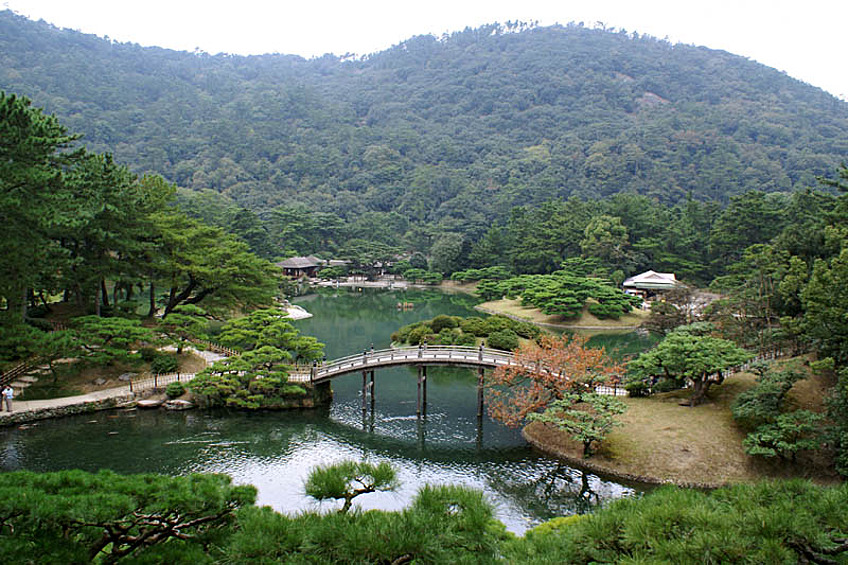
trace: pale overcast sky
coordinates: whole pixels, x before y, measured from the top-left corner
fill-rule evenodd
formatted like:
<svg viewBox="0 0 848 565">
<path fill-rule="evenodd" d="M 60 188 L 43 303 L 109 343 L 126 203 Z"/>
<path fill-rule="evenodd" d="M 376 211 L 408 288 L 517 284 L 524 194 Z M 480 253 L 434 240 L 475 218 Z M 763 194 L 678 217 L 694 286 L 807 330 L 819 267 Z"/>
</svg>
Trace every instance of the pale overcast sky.
<svg viewBox="0 0 848 565">
<path fill-rule="evenodd" d="M 494 22 L 537 21 L 542 25 L 583 21 L 589 27 L 601 21 L 607 26 L 668 39 L 672 41 L 721 49 L 761 62 L 848 100 L 848 39 L 844 30 L 848 17 L 848 0 L 702 0 L 696 3 L 690 0 L 519 0 L 505 1 L 422 0 L 416 3 L 400 0 L 247 0 L 233 1 L 207 0 L 0 0 L 0 6 L 36 20 L 43 19 L 57 26 L 110 37 L 114 40 L 191 51 L 198 48 L 209 53 L 257 54 L 270 53 L 297 54 L 308 58 L 328 53 L 361 55 L 383 50 L 415 35 L 445 33 Z"/>
</svg>

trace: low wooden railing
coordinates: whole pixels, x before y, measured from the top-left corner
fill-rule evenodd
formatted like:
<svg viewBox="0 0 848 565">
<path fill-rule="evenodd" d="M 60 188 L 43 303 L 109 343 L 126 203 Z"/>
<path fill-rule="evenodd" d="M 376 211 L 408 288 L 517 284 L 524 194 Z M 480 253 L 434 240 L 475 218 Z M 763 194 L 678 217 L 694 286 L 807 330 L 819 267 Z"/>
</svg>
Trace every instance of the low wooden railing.
<svg viewBox="0 0 848 565">
<path fill-rule="evenodd" d="M 229 357 L 235 356 L 239 355 L 239 352 L 233 349 L 229 348 L 208 340 L 192 339 L 192 343 L 202 345 L 207 349 L 213 352 Z"/>
<path fill-rule="evenodd" d="M 11 369 L 0 374 L 0 387 L 10 383 L 19 377 L 25 374 L 31 370 L 33 366 L 30 362 L 22 362 Z"/>
<path fill-rule="evenodd" d="M 129 384 L 129 391 L 134 394 L 145 390 L 158 389 L 164 387 L 174 382 L 182 382 L 187 383 L 195 377 L 195 373 L 170 373 L 166 374 L 162 374 L 146 375 L 139 378 L 132 379 Z"/>
</svg>

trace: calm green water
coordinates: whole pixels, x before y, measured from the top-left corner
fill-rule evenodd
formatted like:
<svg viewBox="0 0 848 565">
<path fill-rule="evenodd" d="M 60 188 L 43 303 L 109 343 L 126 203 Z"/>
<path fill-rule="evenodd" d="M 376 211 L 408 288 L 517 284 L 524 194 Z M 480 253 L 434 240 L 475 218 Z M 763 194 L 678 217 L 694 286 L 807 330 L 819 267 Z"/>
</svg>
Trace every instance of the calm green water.
<svg viewBox="0 0 848 565">
<path fill-rule="evenodd" d="M 0 430 L 0 468 L 44 471 L 71 468 L 90 470 L 108 468 L 122 473 L 151 472 L 182 474 L 193 472 L 218 472 L 230 474 L 237 483 L 251 483 L 259 488 L 259 503 L 287 512 L 324 507 L 303 495 L 303 483 L 311 467 L 345 459 L 362 459 L 391 462 L 399 471 L 403 487 L 398 492 L 371 494 L 357 500 L 363 508 L 399 509 L 407 505 L 419 486 L 425 483 L 461 483 L 484 490 L 496 507 L 499 518 L 515 533 L 554 516 L 587 511 L 600 502 L 636 492 L 630 487 L 575 470 L 530 449 L 517 431 L 506 428 L 485 417 L 481 424 L 476 415 L 476 373 L 465 369 L 429 368 L 427 417 L 416 417 L 416 371 L 407 368 L 377 371 L 374 408 L 363 418 L 359 393 L 361 375 L 350 375 L 333 381 L 334 400 L 329 409 L 280 413 L 117 411 L 40 422 L 26 429 Z M 395 292 L 339 289 L 296 299 L 315 317 L 294 322 L 301 331 L 326 343 L 327 358 L 357 353 L 374 345 L 377 349 L 388 347 L 391 333 L 400 326 L 440 314 L 473 315 L 474 298 L 431 291 Z M 626 334 L 602 337 L 605 347 L 629 351 L 646 347 L 647 338 Z M 398 311 L 395 306 L 398 301 L 414 302 L 413 310 Z"/>
</svg>

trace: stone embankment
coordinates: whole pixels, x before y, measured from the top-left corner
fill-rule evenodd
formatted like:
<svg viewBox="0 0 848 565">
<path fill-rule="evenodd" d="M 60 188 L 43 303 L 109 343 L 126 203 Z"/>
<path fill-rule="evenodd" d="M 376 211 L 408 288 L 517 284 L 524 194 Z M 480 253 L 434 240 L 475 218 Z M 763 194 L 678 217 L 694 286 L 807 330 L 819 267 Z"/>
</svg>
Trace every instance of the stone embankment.
<svg viewBox="0 0 848 565">
<path fill-rule="evenodd" d="M 12 426 L 39 420 L 116 408 L 135 406 L 137 402 L 153 390 L 149 387 L 138 387 L 147 383 L 135 381 L 133 385 L 129 384 L 75 396 L 31 401 L 13 400 L 13 412 L 0 411 L 0 426 Z M 210 351 L 194 350 L 194 354 L 202 358 L 210 365 L 224 356 Z M 173 381 L 178 380 L 178 376 L 162 375 L 157 384 L 161 388 Z M 173 409 L 184 409 L 183 405 Z M 184 381 L 187 375 L 182 375 Z M 15 389 L 18 394 L 21 389 Z"/>
<path fill-rule="evenodd" d="M 13 412 L 0 411 L 0 426 L 11 426 L 38 420 L 84 413 L 132 405 L 137 396 L 129 391 L 128 385 L 115 388 L 98 391 L 83 395 L 43 400 L 23 401 L 13 400 Z"/>
</svg>

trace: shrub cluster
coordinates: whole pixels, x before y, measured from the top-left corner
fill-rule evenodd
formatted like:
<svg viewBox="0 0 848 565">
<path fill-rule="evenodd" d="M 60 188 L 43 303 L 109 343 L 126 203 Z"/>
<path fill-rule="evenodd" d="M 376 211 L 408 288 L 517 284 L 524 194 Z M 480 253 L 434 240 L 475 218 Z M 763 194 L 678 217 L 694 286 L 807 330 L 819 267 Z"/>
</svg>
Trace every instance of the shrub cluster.
<svg viewBox="0 0 848 565">
<path fill-rule="evenodd" d="M 805 410 L 785 411 L 785 397 L 797 381 L 805 378 L 802 373 L 792 370 L 780 371 L 766 368 L 760 371 L 757 384 L 737 397 L 732 407 L 732 413 L 735 420 L 749 432 L 743 443 L 748 454 L 756 456 L 795 460 L 799 452 L 816 449 L 821 445 L 819 425 L 822 419 L 821 415 Z"/>
<path fill-rule="evenodd" d="M 508 267 L 502 266 L 492 266 L 480 269 L 470 269 L 454 272 L 451 276 L 451 280 L 463 283 L 475 281 L 488 280 L 503 280 L 511 277 L 512 273 Z"/>
<path fill-rule="evenodd" d="M 512 350 L 519 346 L 519 338 L 536 339 L 543 333 L 538 327 L 528 322 L 517 321 L 504 316 L 497 315 L 485 318 L 477 317 L 464 318 L 457 316 L 439 315 L 432 319 L 404 326 L 391 335 L 392 342 L 416 345 L 425 343 L 444 345 L 475 345 L 478 338 L 483 338 L 488 346 L 499 349 Z"/>
<path fill-rule="evenodd" d="M 186 389 L 182 382 L 173 382 L 168 384 L 165 391 L 166 396 L 170 399 L 174 399 L 180 397 L 185 393 Z"/>
<path fill-rule="evenodd" d="M 225 365 L 216 364 L 197 374 L 193 380 L 189 382 L 188 387 L 195 395 L 201 404 L 251 410 L 277 408 L 290 399 L 307 395 L 308 391 L 302 386 L 287 383 L 287 375 L 286 371 L 265 372 L 261 375 L 251 372 L 235 372 Z"/>
<path fill-rule="evenodd" d="M 417 283 L 436 285 L 442 282 L 443 278 L 442 274 L 438 272 L 430 271 L 420 268 L 411 268 L 403 272 L 403 276 L 406 280 Z"/>
<path fill-rule="evenodd" d="M 504 298 L 521 298 L 522 304 L 536 307 L 546 314 L 572 318 L 579 316 L 585 305 L 593 315 L 602 318 L 617 318 L 631 311 L 641 303 L 641 299 L 626 294 L 603 279 L 576 276 L 566 271 L 557 271 L 549 275 L 523 275 L 499 281 L 491 280 L 482 280 L 477 287 L 477 293 L 485 300 L 494 300 Z"/>
<path fill-rule="evenodd" d="M 175 373 L 178 369 L 178 360 L 176 356 L 168 354 L 157 354 L 150 363 L 150 369 L 152 373 L 160 374 Z"/>
</svg>

